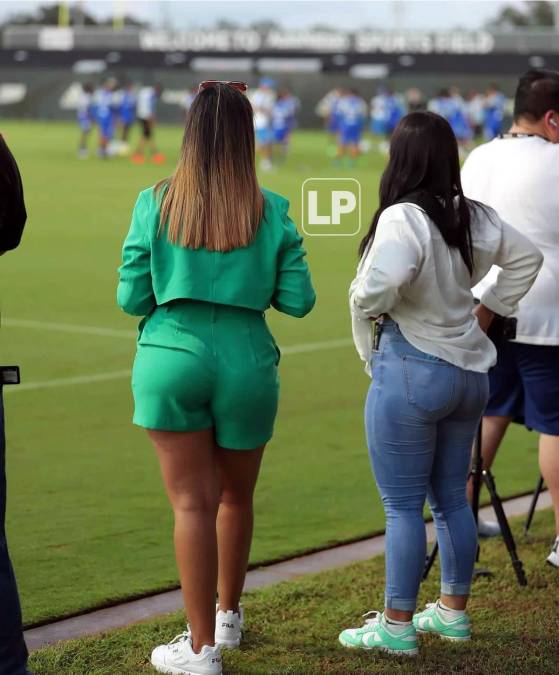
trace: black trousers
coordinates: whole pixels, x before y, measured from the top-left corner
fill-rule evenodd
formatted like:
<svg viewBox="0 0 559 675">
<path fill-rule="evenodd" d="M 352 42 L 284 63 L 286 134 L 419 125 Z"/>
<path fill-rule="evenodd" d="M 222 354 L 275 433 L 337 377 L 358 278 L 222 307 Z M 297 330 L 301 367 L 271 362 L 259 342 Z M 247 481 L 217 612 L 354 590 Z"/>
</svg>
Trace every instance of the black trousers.
<svg viewBox="0 0 559 675">
<path fill-rule="evenodd" d="M 2 388 L 0 385 L 0 675 L 28 675 L 26 667 L 28 653 L 23 637 L 21 611 L 16 582 L 8 551 L 5 527 L 6 500 L 5 443 L 4 416 L 2 393 Z"/>
</svg>

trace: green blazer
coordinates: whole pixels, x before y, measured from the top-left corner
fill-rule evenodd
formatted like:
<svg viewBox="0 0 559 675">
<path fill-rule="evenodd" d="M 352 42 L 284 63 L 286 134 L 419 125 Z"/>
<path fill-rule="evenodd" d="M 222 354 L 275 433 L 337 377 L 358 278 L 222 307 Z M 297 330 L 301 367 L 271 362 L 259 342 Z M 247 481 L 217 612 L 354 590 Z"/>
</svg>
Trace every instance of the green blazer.
<svg viewBox="0 0 559 675">
<path fill-rule="evenodd" d="M 179 299 L 189 299 L 235 306 L 263 311 L 272 306 L 282 312 L 298 317 L 306 315 L 314 307 L 315 297 L 302 243 L 302 239 L 288 213 L 289 202 L 284 198 L 268 190 L 262 189 L 265 200 L 264 213 L 255 237 L 249 246 L 225 252 L 186 248 L 169 242 L 164 232 L 158 236 L 160 215 L 153 187 L 140 193 L 133 212 L 131 226 L 124 243 L 116 301 L 124 311 L 133 315 L 147 315 L 157 306 Z"/>
</svg>

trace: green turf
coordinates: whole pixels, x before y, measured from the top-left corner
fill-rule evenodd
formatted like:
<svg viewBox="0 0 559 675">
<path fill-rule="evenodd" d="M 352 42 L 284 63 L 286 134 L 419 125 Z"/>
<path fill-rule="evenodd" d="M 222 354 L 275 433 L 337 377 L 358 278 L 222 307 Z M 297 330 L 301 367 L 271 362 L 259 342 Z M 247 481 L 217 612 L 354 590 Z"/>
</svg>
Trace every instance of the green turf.
<svg viewBox="0 0 559 675">
<path fill-rule="evenodd" d="M 556 619 L 559 571 L 543 563 L 553 537 L 553 518 L 550 511 L 536 515 L 528 544 L 521 539 L 518 519 L 514 528 L 529 584 L 525 589 L 518 586 L 504 545 L 500 539 L 482 544 L 482 562 L 496 574 L 491 580 L 481 579 L 474 583 L 469 609 L 473 622 L 473 640 L 466 644 L 453 644 L 433 636 L 420 637 L 420 655 L 414 659 L 343 649 L 336 640 L 340 629 L 362 625 L 361 614 L 370 609 L 382 609 L 384 566 L 382 557 L 248 594 L 244 600 L 247 624 L 242 650 L 224 653 L 224 673 L 239 675 L 302 675 L 366 673 L 402 673 L 511 675 L 524 674 L 552 675 L 556 673 L 559 642 Z M 42 650 L 32 656 L 31 665 L 40 675 L 131 675 L 156 672 L 147 663 L 151 649 L 184 630 L 184 620 L 180 612 L 105 635 L 70 642 Z M 438 596 L 438 570 L 436 566 L 420 592 L 420 606 Z"/>
<path fill-rule="evenodd" d="M 109 381 L 41 389 L 6 391 L 9 487 L 8 527 L 12 553 L 20 584 L 25 622 L 30 623 L 82 610 L 102 603 L 175 585 L 177 579 L 171 543 L 171 519 L 162 488 L 155 458 L 143 432 L 131 426 L 131 399 L 127 376 Z M 160 129 L 159 139 L 169 162 L 164 166 L 135 166 L 125 159 L 80 161 L 75 158 L 76 129 L 71 124 L 4 122 L 2 130 L 20 162 L 26 187 L 29 221 L 21 249 L 2 258 L 0 264 L 4 326 L 0 338 L 3 363 L 20 363 L 24 383 L 126 370 L 132 364 L 134 339 L 9 326 L 9 319 L 134 330 L 135 320 L 119 312 L 114 299 L 120 250 L 137 192 L 171 172 L 180 142 L 179 128 Z M 362 406 L 368 382 L 351 345 L 285 356 L 281 363 L 282 397 L 275 438 L 268 448 L 256 497 L 257 518 L 252 563 L 274 559 L 383 529 L 382 510 L 369 470 L 362 429 Z M 281 346 L 351 338 L 346 293 L 356 265 L 356 238 L 314 238 L 306 240 L 318 298 L 316 309 L 302 322 L 270 312 L 270 322 Z M 262 184 L 290 197 L 294 220 L 299 221 L 301 182 L 311 176 L 353 175 L 362 182 L 365 220 L 373 210 L 383 158 L 375 153 L 363 157 L 355 170 L 332 169 L 321 132 L 296 133 L 292 153 L 283 167 L 261 177 Z M 529 490 L 536 481 L 535 438 L 515 430 L 495 469 L 503 494 Z"/>
</svg>

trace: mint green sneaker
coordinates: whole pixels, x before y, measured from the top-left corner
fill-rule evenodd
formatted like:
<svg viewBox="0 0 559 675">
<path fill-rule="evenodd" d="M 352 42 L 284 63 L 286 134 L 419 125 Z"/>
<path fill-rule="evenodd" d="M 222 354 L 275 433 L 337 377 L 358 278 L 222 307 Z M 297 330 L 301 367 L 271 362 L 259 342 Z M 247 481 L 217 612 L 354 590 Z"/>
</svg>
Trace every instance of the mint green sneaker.
<svg viewBox="0 0 559 675">
<path fill-rule="evenodd" d="M 434 603 L 428 603 L 425 610 L 413 616 L 413 624 L 418 633 L 435 633 L 446 639 L 458 641 L 466 641 L 471 639 L 471 624 L 468 615 L 465 614 L 452 621 L 445 621 L 443 611 L 439 609 L 438 602 Z"/>
<path fill-rule="evenodd" d="M 376 649 L 393 654 L 411 656 L 416 656 L 418 652 L 416 631 L 413 625 L 400 632 L 392 632 L 387 624 L 383 613 L 372 611 L 364 614 L 365 624 L 360 628 L 343 630 L 339 636 L 339 642 L 345 647 L 369 650 Z"/>
</svg>

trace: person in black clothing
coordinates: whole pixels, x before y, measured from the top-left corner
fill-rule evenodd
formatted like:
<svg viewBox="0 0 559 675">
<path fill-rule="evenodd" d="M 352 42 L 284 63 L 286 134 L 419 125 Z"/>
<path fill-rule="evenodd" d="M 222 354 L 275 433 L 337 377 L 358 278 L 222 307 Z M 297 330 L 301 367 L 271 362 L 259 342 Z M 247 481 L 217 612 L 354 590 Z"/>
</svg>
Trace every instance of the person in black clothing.
<svg viewBox="0 0 559 675">
<path fill-rule="evenodd" d="M 7 547 L 5 525 L 6 503 L 5 442 L 2 387 L 0 383 L 0 675 L 30 675 L 26 665 L 28 654 L 23 635 L 21 611 L 16 582 Z M 17 247 L 20 242 L 27 216 L 24 201 L 22 181 L 16 162 L 4 140 L 0 134 L 0 255 Z"/>
</svg>

